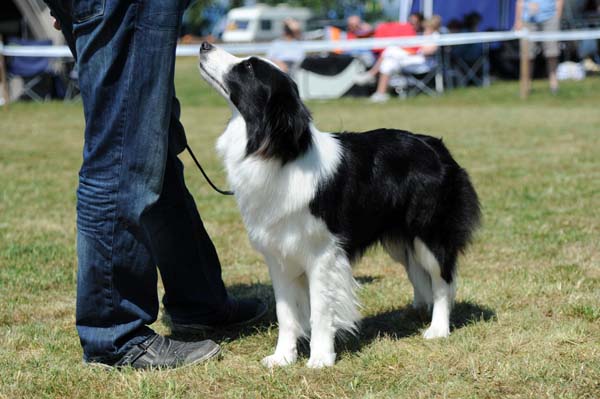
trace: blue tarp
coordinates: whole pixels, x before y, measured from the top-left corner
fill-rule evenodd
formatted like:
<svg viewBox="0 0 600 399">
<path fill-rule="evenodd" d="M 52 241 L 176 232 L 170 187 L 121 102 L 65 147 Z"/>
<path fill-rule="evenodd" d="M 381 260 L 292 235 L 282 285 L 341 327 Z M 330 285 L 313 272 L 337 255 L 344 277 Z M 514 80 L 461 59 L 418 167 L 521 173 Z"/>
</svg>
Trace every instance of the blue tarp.
<svg viewBox="0 0 600 399">
<path fill-rule="evenodd" d="M 479 31 L 494 30 L 510 30 L 514 24 L 515 8 L 516 0 L 433 0 L 433 14 L 441 15 L 444 26 L 453 19 L 462 20 L 465 15 L 475 11 L 482 15 L 482 20 L 479 26 Z M 422 12 L 424 0 L 414 0 L 411 12 Z"/>
</svg>

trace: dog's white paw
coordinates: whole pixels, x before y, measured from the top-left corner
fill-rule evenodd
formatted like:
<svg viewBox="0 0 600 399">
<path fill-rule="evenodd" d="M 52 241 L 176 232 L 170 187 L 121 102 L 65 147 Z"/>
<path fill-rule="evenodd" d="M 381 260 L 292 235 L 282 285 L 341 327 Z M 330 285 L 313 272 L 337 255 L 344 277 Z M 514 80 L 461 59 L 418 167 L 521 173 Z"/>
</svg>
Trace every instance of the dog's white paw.
<svg viewBox="0 0 600 399">
<path fill-rule="evenodd" d="M 332 366 L 334 365 L 336 357 L 336 353 L 326 353 L 322 354 L 317 354 L 319 355 L 311 354 L 311 355 L 306 365 L 310 368 L 320 368 Z"/>
<path fill-rule="evenodd" d="M 293 363 L 297 360 L 297 355 L 293 354 L 283 354 L 285 355 L 275 353 L 275 354 L 266 357 L 262 359 L 261 363 L 266 367 L 271 368 L 285 366 Z"/>
<path fill-rule="evenodd" d="M 432 325 L 424 332 L 423 337 L 426 339 L 447 338 L 450 334 L 449 327 L 447 326 L 440 326 Z"/>
</svg>

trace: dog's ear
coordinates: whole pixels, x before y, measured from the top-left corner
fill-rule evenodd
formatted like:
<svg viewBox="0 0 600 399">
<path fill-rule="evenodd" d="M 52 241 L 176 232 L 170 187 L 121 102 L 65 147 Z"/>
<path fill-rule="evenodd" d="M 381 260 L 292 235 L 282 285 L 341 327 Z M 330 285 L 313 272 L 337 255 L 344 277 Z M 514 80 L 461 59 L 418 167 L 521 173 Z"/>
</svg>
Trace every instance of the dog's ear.
<svg viewBox="0 0 600 399">
<path fill-rule="evenodd" d="M 295 83 L 288 76 L 283 76 L 275 80 L 266 107 L 263 122 L 264 136 L 258 152 L 262 156 L 270 158 L 274 157 L 278 158 L 284 163 L 296 158 L 307 150 L 311 142 L 311 135 L 310 128 L 311 114 L 301 100 Z"/>
</svg>

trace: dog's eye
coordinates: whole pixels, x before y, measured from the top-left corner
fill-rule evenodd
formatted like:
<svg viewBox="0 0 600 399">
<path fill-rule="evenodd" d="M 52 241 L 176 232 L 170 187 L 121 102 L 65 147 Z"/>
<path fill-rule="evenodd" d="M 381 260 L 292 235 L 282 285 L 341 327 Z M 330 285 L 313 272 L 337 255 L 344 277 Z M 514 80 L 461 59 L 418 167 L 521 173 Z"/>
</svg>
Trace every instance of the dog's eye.
<svg viewBox="0 0 600 399">
<path fill-rule="evenodd" d="M 248 72 L 252 73 L 253 72 L 253 68 L 251 63 L 248 61 L 244 61 L 244 63 L 243 63 Z"/>
</svg>

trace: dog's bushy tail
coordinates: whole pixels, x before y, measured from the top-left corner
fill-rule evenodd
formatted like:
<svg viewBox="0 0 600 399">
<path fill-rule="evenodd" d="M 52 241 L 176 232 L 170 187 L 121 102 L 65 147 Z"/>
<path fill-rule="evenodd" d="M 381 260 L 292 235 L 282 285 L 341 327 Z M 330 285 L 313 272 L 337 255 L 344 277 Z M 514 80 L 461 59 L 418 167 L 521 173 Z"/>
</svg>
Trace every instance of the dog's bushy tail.
<svg viewBox="0 0 600 399">
<path fill-rule="evenodd" d="M 436 213 L 436 219 L 441 221 L 441 233 L 440 238 L 445 248 L 457 254 L 464 251 L 472 240 L 475 232 L 481 223 L 481 208 L 479 199 L 468 174 L 454 159 L 447 148 L 440 139 L 427 136 L 421 136 L 437 153 L 444 167 L 444 174 L 442 194 L 437 200 Z"/>
<path fill-rule="evenodd" d="M 462 253 L 472 240 L 475 232 L 481 225 L 481 207 L 478 196 L 470 180 L 468 173 L 463 169 L 459 167 L 454 178 L 454 196 L 456 200 L 452 210 L 453 220 L 452 222 L 457 248 Z"/>
</svg>

